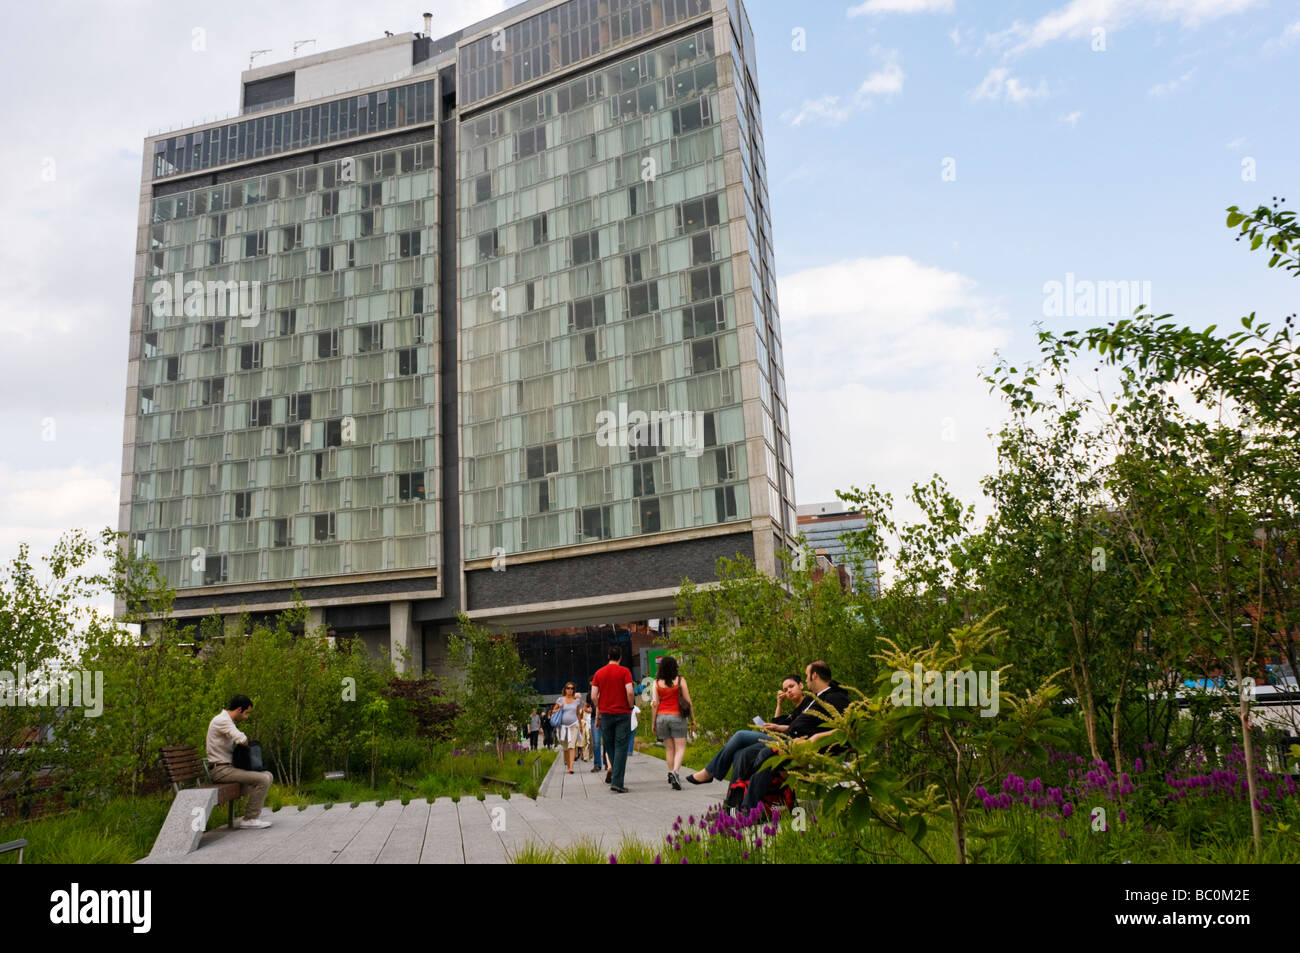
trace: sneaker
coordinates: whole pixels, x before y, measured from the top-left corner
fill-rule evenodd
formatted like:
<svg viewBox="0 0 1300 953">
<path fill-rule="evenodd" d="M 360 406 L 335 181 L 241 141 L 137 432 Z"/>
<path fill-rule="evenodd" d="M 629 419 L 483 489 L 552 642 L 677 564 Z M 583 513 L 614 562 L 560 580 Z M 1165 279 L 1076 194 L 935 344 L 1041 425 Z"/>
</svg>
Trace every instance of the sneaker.
<svg viewBox="0 0 1300 953">
<path fill-rule="evenodd" d="M 255 819 L 241 818 L 237 826 L 242 829 L 264 829 L 271 827 L 271 822 L 259 819 Z"/>
<path fill-rule="evenodd" d="M 678 776 L 675 772 L 669 772 L 669 781 L 674 790 L 682 791 L 680 780 Z"/>
<path fill-rule="evenodd" d="M 610 790 L 614 793 L 628 793 L 628 789 L 626 787 L 611 785 Z"/>
</svg>

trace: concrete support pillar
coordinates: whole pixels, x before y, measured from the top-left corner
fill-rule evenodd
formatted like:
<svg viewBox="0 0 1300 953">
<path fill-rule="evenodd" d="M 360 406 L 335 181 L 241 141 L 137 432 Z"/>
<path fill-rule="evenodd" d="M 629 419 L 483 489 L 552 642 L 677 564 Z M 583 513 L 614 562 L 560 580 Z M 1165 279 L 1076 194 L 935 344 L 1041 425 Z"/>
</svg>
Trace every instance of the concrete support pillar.
<svg viewBox="0 0 1300 953">
<path fill-rule="evenodd" d="M 394 601 L 389 605 L 389 644 L 392 662 L 397 672 L 403 674 L 410 672 L 419 674 L 423 671 L 423 651 L 421 627 L 412 621 L 412 609 L 413 605 L 411 601 Z"/>
<path fill-rule="evenodd" d="M 245 634 L 240 626 L 240 616 L 236 614 L 223 616 L 223 635 L 228 639 Z"/>
<path fill-rule="evenodd" d="M 323 634 L 326 628 L 325 609 L 321 607 L 309 607 L 305 627 L 305 633 L 309 635 L 318 634 L 332 645 L 336 641 Z"/>
<path fill-rule="evenodd" d="M 449 633 L 452 627 L 438 626 L 435 630 L 430 632 L 426 639 L 424 659 L 426 673 L 432 676 L 445 677 L 457 674 L 448 663 L 448 645 Z"/>
</svg>

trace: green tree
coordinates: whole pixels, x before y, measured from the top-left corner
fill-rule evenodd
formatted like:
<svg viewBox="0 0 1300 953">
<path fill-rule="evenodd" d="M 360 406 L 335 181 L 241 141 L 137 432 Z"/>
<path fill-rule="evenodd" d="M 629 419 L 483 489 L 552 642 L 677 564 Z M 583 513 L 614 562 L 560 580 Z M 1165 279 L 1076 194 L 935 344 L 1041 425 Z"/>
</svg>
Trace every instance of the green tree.
<svg viewBox="0 0 1300 953">
<path fill-rule="evenodd" d="M 508 633 L 494 634 L 471 621 L 462 613 L 459 617 L 459 633 L 449 639 L 449 660 L 463 669 L 464 679 L 453 698 L 462 708 L 456 722 L 456 735 L 463 740 L 473 742 L 493 742 L 499 761 L 504 761 L 505 744 L 511 728 L 525 723 L 533 709 L 533 670 L 520 659 L 514 637 Z"/>
<path fill-rule="evenodd" d="M 749 559 L 723 560 L 717 563 L 718 584 L 703 587 L 686 581 L 677 595 L 679 623 L 663 642 L 682 657 L 683 672 L 689 680 L 697 723 L 708 732 L 729 733 L 758 714 L 770 717 L 777 688 L 785 675 L 802 674 L 809 661 L 824 659 L 842 684 L 867 683 L 874 678 L 874 642 L 865 610 L 866 597 L 842 590 L 836 575 L 830 572 L 817 579 L 813 560 L 806 560 L 798 570 L 786 558 L 781 579 L 759 572 Z"/>
</svg>

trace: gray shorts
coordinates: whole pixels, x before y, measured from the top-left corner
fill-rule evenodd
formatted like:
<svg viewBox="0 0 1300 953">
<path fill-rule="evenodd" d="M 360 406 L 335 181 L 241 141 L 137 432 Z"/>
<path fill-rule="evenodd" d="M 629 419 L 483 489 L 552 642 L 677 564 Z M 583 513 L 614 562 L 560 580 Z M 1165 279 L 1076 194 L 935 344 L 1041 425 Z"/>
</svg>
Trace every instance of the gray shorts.
<svg viewBox="0 0 1300 953">
<path fill-rule="evenodd" d="M 679 714 L 660 714 L 657 719 L 656 730 L 657 737 L 661 740 L 668 738 L 673 739 L 685 739 L 687 735 L 687 719 Z"/>
</svg>

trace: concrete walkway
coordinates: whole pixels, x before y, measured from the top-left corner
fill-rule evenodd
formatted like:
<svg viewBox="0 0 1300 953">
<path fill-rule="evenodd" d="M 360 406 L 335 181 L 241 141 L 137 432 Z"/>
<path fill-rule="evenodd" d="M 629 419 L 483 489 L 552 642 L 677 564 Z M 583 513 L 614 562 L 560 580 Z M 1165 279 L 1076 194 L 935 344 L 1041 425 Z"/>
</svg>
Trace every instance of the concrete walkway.
<svg viewBox="0 0 1300 953">
<path fill-rule="evenodd" d="M 661 842 L 678 816 L 701 813 L 725 795 L 725 783 L 695 786 L 684 781 L 680 793 L 668 786 L 665 762 L 645 754 L 629 755 L 625 794 L 613 794 L 603 782 L 603 773 L 591 773 L 589 764 L 578 761 L 573 776 L 565 773 L 562 755 L 557 757 L 535 801 L 522 795 L 459 799 L 413 800 L 404 806 L 398 801 L 363 803 L 352 809 L 348 804 L 312 805 L 301 811 L 291 806 L 262 815 L 273 823 L 265 830 L 215 829 L 204 834 L 197 851 L 167 862 L 194 864 L 244 864 L 505 863 L 529 842 L 562 848 L 583 841 L 599 843 L 602 852 L 613 852 L 628 834 L 650 843 Z"/>
</svg>

